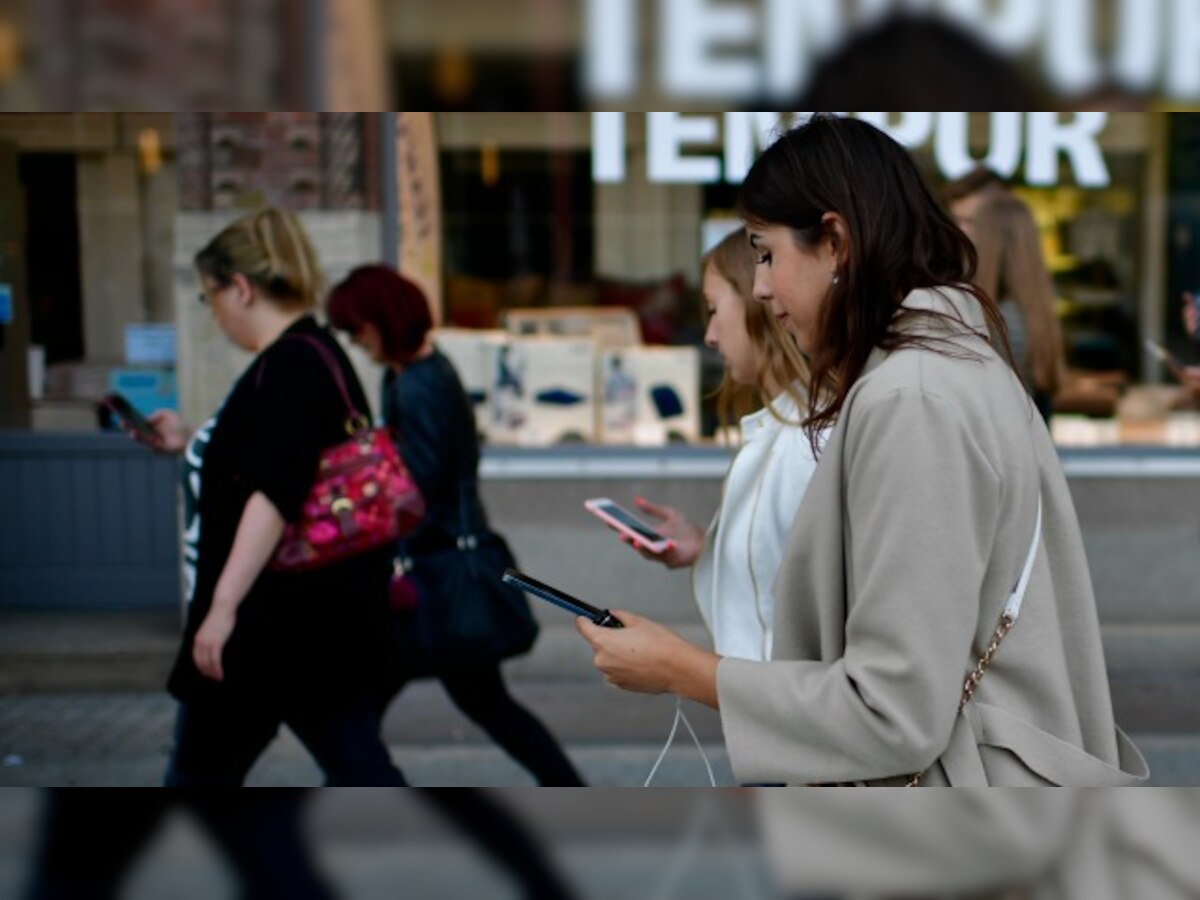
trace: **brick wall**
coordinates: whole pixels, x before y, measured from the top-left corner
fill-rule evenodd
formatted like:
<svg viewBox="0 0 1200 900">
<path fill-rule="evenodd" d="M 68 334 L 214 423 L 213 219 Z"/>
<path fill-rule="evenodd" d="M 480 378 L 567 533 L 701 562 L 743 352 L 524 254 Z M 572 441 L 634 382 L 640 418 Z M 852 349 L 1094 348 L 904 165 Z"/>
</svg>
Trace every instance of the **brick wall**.
<svg viewBox="0 0 1200 900">
<path fill-rule="evenodd" d="M 377 198 L 367 197 L 364 167 L 364 115 L 355 113 L 263 112 L 180 113 L 177 128 L 182 210 L 230 210 L 272 205 L 296 211 L 321 209 L 334 210 L 377 208 Z"/>
</svg>

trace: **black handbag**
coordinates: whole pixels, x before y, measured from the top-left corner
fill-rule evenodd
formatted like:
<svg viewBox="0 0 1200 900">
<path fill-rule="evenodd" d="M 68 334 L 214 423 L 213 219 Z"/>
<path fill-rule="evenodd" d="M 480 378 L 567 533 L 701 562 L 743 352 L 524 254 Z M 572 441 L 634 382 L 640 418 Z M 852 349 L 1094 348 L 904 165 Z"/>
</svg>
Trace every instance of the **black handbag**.
<svg viewBox="0 0 1200 900">
<path fill-rule="evenodd" d="M 399 566 L 415 588 L 417 600 L 412 616 L 424 664 L 416 667 L 436 671 L 484 662 L 496 662 L 526 653 L 535 641 L 539 630 L 523 592 L 500 581 L 505 568 L 517 566 L 508 544 L 499 534 L 486 529 L 476 533 L 471 527 L 467 509 L 465 484 L 460 483 L 460 529 L 451 546 L 401 560 Z"/>
</svg>

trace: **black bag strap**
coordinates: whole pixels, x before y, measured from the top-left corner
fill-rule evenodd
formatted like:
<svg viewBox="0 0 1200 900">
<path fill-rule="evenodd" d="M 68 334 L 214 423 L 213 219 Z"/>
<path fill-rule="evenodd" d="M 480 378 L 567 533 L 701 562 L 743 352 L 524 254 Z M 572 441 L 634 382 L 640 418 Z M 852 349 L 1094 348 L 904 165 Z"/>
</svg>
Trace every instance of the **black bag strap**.
<svg viewBox="0 0 1200 900">
<path fill-rule="evenodd" d="M 471 527 L 467 499 L 467 488 L 471 480 L 460 474 L 458 481 L 460 525 L 459 534 L 457 538 L 457 545 L 459 550 L 474 550 L 478 543 L 478 538 Z"/>
</svg>

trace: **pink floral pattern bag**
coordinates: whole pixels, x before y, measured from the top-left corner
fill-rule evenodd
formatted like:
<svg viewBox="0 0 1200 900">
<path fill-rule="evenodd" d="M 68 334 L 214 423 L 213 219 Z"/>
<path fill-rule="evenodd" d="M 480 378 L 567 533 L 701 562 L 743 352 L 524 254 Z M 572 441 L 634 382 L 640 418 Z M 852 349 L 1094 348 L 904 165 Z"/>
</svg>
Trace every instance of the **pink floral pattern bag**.
<svg viewBox="0 0 1200 900">
<path fill-rule="evenodd" d="M 302 506 L 300 519 L 288 524 L 269 566 L 273 571 L 300 572 L 321 568 L 393 543 L 415 530 L 425 513 L 425 503 L 419 489 L 399 455 L 388 428 L 371 426 L 368 418 L 354 407 L 340 365 L 329 349 L 318 340 L 305 334 L 291 338 L 307 341 L 318 351 L 337 385 L 348 412 L 345 426 L 349 440 L 323 450 L 315 480 Z"/>
</svg>

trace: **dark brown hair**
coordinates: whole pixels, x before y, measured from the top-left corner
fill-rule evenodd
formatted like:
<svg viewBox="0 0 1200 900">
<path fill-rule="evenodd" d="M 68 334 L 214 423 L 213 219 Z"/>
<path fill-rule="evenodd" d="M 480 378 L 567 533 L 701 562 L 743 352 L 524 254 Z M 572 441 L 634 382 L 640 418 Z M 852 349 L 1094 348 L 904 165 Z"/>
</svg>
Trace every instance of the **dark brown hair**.
<svg viewBox="0 0 1200 900">
<path fill-rule="evenodd" d="M 1011 362 L 1004 322 L 994 302 L 972 284 L 976 263 L 975 248 L 933 196 L 908 153 L 885 133 L 862 120 L 819 114 L 787 133 L 760 156 L 743 183 L 739 198 L 739 212 L 749 225 L 789 227 L 799 245 L 812 247 L 831 235 L 822 217 L 834 212 L 844 220 L 848 234 L 845 265 L 822 306 L 815 345 L 810 356 L 809 415 L 805 423 L 816 452 L 817 432 L 834 423 L 875 347 L 888 351 L 914 346 L 961 358 L 981 358 L 953 338 L 966 325 L 955 316 L 931 310 L 900 308 L 908 293 L 923 288 L 953 287 L 975 295 L 988 323 Z M 918 317 L 932 320 L 936 327 L 914 331 L 904 326 Z"/>
</svg>

